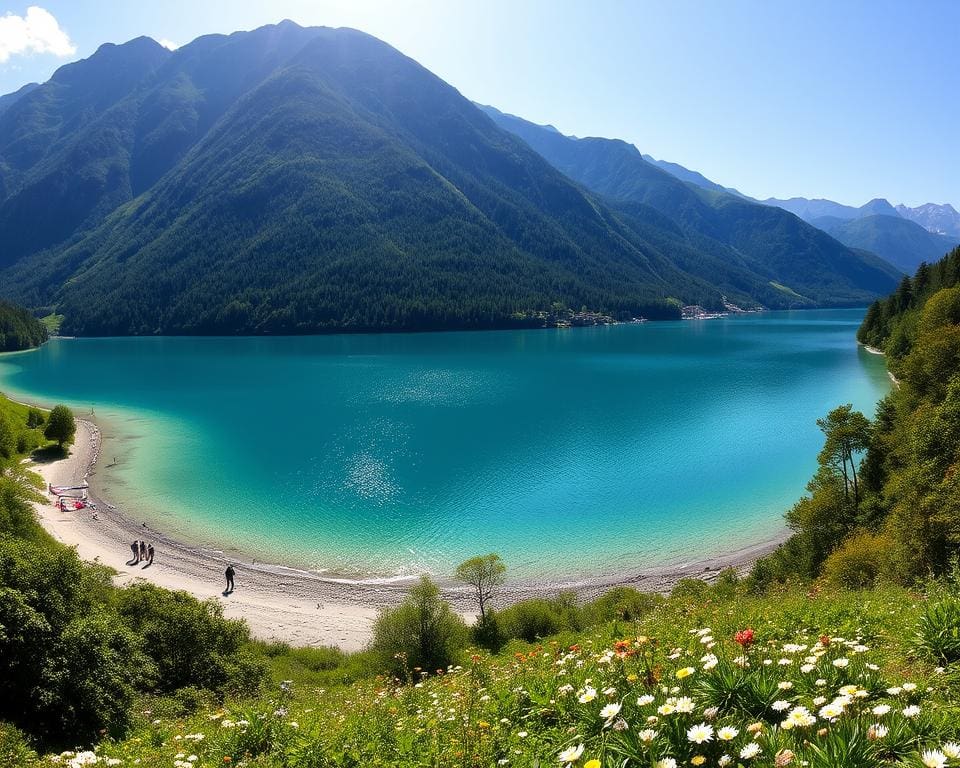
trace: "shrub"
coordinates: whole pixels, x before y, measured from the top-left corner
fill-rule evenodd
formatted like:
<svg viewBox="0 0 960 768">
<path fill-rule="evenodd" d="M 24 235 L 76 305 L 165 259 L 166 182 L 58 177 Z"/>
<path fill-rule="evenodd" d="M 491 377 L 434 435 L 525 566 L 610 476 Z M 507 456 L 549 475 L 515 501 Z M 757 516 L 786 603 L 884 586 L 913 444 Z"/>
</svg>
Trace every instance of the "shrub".
<svg viewBox="0 0 960 768">
<path fill-rule="evenodd" d="M 488 609 L 484 615 L 480 617 L 471 628 L 471 641 L 476 645 L 493 653 L 499 652 L 507 640 L 501 628 L 498 614 L 492 609 Z"/>
<path fill-rule="evenodd" d="M 9 478 L 0 476 L 0 532 L 9 536 L 24 539 L 35 539 L 40 537 L 41 531 L 37 523 L 33 510 L 30 505 L 24 488 Z"/>
<path fill-rule="evenodd" d="M 467 632 L 464 622 L 440 596 L 438 587 L 424 575 L 405 601 L 399 607 L 382 610 L 374 626 L 371 649 L 377 658 L 381 668 L 398 677 L 408 673 L 412 668 L 430 672 L 446 668 L 455 662 L 457 653 L 466 646 Z"/>
<path fill-rule="evenodd" d="M 0 722 L 0 765 L 7 766 L 15 766 L 19 768 L 27 768 L 40 764 L 35 752 L 30 747 L 24 734 L 12 725 Z"/>
<path fill-rule="evenodd" d="M 895 547 L 893 542 L 885 536 L 866 532 L 862 532 L 851 536 L 826 559 L 823 568 L 823 576 L 826 581 L 848 589 L 862 589 L 872 587 L 877 581 L 888 573 L 889 564 Z"/>
<path fill-rule="evenodd" d="M 153 663 L 143 673 L 146 685 L 153 690 L 169 692 L 185 686 L 203 687 L 221 694 L 228 692 L 239 694 L 251 693 L 257 689 L 266 677 L 266 664 L 252 653 L 240 653 L 249 642 L 249 631 L 243 622 L 223 618 L 221 605 L 214 601 L 200 601 L 185 592 L 165 590 L 149 584 L 136 584 L 117 592 L 117 612 L 142 640 L 144 650 Z"/>
<path fill-rule="evenodd" d="M 676 598 L 681 599 L 686 598 L 701 601 L 705 600 L 709 594 L 711 586 L 701 579 L 697 578 L 683 578 L 678 581 L 670 593 L 671 598 Z"/>
<path fill-rule="evenodd" d="M 193 714 L 206 707 L 212 708 L 215 703 L 215 695 L 211 691 L 193 686 L 186 686 L 176 691 L 170 699 L 171 707 L 170 715 L 174 717 L 181 717 Z"/>
<path fill-rule="evenodd" d="M 591 625 L 613 620 L 636 621 L 647 615 L 663 602 L 663 597 L 654 593 L 645 593 L 631 587 L 622 586 L 611 589 L 593 601 L 583 606 L 582 613 L 586 624 Z"/>
<path fill-rule="evenodd" d="M 564 630 L 575 630 L 580 628 L 582 620 L 572 595 L 568 594 L 554 599 L 536 598 L 518 602 L 500 612 L 499 621 L 503 636 L 508 639 L 518 638 L 530 642 Z"/>
</svg>

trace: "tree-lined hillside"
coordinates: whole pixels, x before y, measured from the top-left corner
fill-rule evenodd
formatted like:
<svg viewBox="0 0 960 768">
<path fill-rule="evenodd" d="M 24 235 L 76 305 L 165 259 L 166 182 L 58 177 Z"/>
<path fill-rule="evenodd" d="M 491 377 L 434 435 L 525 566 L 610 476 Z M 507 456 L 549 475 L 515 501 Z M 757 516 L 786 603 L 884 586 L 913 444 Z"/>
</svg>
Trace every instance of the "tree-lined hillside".
<svg viewBox="0 0 960 768">
<path fill-rule="evenodd" d="M 559 170 L 593 191 L 619 203 L 621 210 L 640 215 L 652 209 L 671 220 L 697 252 L 701 268 L 720 284 L 748 293 L 766 306 L 775 308 L 832 305 L 852 305 L 869 299 L 872 293 L 888 291 L 900 274 L 896 268 L 873 255 L 848 248 L 816 228 L 783 210 L 749 201 L 737 195 L 686 183 L 646 161 L 636 147 L 621 140 L 601 138 L 574 138 L 487 107 L 483 107 L 500 126 L 522 138 Z"/>
<path fill-rule="evenodd" d="M 899 385 L 879 403 L 872 422 L 851 411 L 837 408 L 823 424 L 828 446 L 820 456 L 820 469 L 808 486 L 809 494 L 798 502 L 787 517 L 796 534 L 774 554 L 760 562 L 754 572 L 759 583 L 825 575 L 847 586 L 866 586 L 883 580 L 909 584 L 932 573 L 943 575 L 960 552 L 960 302 L 960 251 L 958 247 L 934 265 L 922 264 L 913 277 L 905 277 L 894 294 L 870 306 L 857 339 L 886 353 L 889 368 Z"/>
<path fill-rule="evenodd" d="M 48 335 L 46 327 L 29 312 L 22 308 L 0 301 L 0 352 L 16 351 L 35 347 L 47 340 Z"/>
<path fill-rule="evenodd" d="M 828 239 L 815 242 L 802 230 L 765 217 L 730 217 L 721 203 L 692 201 L 694 210 L 632 199 L 612 199 L 584 189 L 425 68 L 374 38 L 350 29 L 304 28 L 285 22 L 249 32 L 204 36 L 172 52 L 147 38 L 101 47 L 92 57 L 61 68 L 49 82 L 5 100 L 0 116 L 0 294 L 29 306 L 55 309 L 67 334 L 304 333 L 333 330 L 480 328 L 538 325 L 557 307 L 592 310 L 619 319 L 677 317 L 682 303 L 721 308 L 724 298 L 747 307 L 852 304 L 886 293 L 895 281 L 891 270 Z"/>
</svg>

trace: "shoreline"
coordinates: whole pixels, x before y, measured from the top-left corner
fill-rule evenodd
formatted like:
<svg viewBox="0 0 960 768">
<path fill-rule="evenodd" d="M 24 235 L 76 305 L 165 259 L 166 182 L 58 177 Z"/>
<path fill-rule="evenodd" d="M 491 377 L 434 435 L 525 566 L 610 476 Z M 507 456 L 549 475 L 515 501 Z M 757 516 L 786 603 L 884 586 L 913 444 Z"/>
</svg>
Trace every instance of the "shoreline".
<svg viewBox="0 0 960 768">
<path fill-rule="evenodd" d="M 881 350 L 858 341 L 857 343 L 861 345 L 868 353 L 880 356 L 885 358 L 885 353 Z M 901 383 L 889 368 L 888 366 L 885 371 L 895 387 L 899 388 Z"/>
<path fill-rule="evenodd" d="M 56 540 L 75 548 L 82 559 L 101 563 L 116 570 L 115 584 L 129 584 L 142 580 L 170 589 L 187 591 L 199 599 L 214 599 L 222 605 L 226 617 L 245 619 L 255 639 L 283 641 L 296 646 L 334 645 L 348 651 L 361 649 L 369 642 L 378 610 L 401 603 L 416 578 L 386 581 L 353 581 L 274 563 L 260 562 L 246 555 L 197 545 L 163 533 L 131 519 L 126 513 L 98 496 L 92 488 L 88 493 L 95 510 L 59 511 L 48 494 L 46 503 L 34 505 L 40 523 Z M 579 599 L 591 599 L 616 586 L 629 586 L 648 592 L 668 592 L 680 579 L 695 577 L 710 581 L 723 569 L 732 567 L 742 571 L 780 544 L 782 537 L 732 552 L 688 564 L 626 572 L 616 576 L 565 581 L 559 580 L 506 583 L 494 603 L 498 608 L 526 598 L 551 596 L 566 590 L 576 590 Z M 66 458 L 46 463 L 27 460 L 26 466 L 42 475 L 45 485 L 74 485 L 92 479 L 103 448 L 100 428 L 88 419 L 78 418 L 75 442 Z M 449 579 L 439 581 L 444 598 L 468 620 L 476 613 L 468 589 Z M 156 557 L 153 566 L 130 565 L 130 542 L 141 539 L 155 545 Z M 229 596 L 223 596 L 224 570 L 229 562 L 235 566 L 237 590 Z"/>
</svg>

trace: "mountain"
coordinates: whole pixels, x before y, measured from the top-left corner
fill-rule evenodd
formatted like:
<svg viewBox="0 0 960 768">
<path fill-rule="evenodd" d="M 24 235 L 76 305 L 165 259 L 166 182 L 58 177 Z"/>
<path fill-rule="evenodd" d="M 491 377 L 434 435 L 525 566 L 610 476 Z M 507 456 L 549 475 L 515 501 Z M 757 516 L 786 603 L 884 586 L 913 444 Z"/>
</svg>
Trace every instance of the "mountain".
<svg viewBox="0 0 960 768">
<path fill-rule="evenodd" d="M 960 238 L 960 215 L 952 205 L 948 204 L 939 205 L 928 203 L 914 208 L 899 204 L 896 209 L 900 216 L 915 222 L 931 232 Z"/>
<path fill-rule="evenodd" d="M 940 205 L 929 203 L 913 208 L 900 204 L 893 206 L 886 199 L 876 198 L 860 207 L 847 206 L 827 199 L 811 199 L 797 197 L 788 199 L 769 198 L 760 202 L 782 208 L 815 225 L 818 221 L 839 220 L 849 221 L 872 216 L 883 216 L 906 219 L 916 223 L 931 233 L 956 237 L 960 237 L 960 214 L 949 204 Z M 730 192 L 750 200 L 756 200 L 732 188 L 723 186 L 706 178 L 701 174 L 676 163 L 656 160 L 648 155 L 643 155 L 644 159 L 681 180 L 709 190 Z"/>
<path fill-rule="evenodd" d="M 679 269 L 667 254 L 689 250 L 663 221 L 624 223 L 620 216 L 558 172 L 520 141 L 497 127 L 454 89 L 384 43 L 354 30 L 305 29 L 288 22 L 247 33 L 202 38 L 171 53 L 146 39 L 101 49 L 66 77 L 61 72 L 0 118 L 0 147 L 14 170 L 0 208 L 2 292 L 64 314 L 64 334 L 295 332 L 530 325 L 556 302 L 622 316 L 677 317 L 681 302 L 721 303 L 719 292 L 705 278 Z M 28 155 L 16 142 L 39 112 L 58 131 Z M 44 223 L 51 199 L 73 216 L 54 234 Z M 71 110 L 91 92 L 109 91 L 73 117 Z M 137 82 L 99 81 L 103 71 L 121 73 Z"/>
<path fill-rule="evenodd" d="M 934 263 L 960 243 L 960 239 L 931 233 L 918 224 L 898 216 L 873 215 L 857 219 L 847 220 L 831 217 L 815 218 L 811 223 L 848 246 L 873 252 L 885 259 L 905 273 L 912 274 L 922 262 Z"/>
<path fill-rule="evenodd" d="M 39 83 L 29 83 L 12 93 L 4 95 L 0 95 L 0 114 L 21 98 L 35 89 L 39 87 Z"/>
<path fill-rule="evenodd" d="M 900 272 L 874 256 L 849 249 L 817 229 L 776 208 L 754 203 L 724 192 L 706 190 L 682 182 L 670 174 L 648 163 L 634 146 L 620 140 L 569 137 L 492 108 L 484 108 L 498 124 L 518 135 L 562 172 L 592 190 L 620 203 L 622 210 L 641 212 L 651 208 L 673 221 L 702 255 L 705 269 L 741 289 L 749 292 L 767 306 L 794 306 L 850 303 L 897 280 Z"/>
<path fill-rule="evenodd" d="M 669 173 L 680 180 L 690 183 L 702 188 L 720 192 L 727 192 L 742 197 L 747 197 L 734 188 L 725 187 L 707 178 L 700 173 L 689 169 L 679 164 L 663 160 L 658 160 L 647 154 L 642 154 L 642 158 L 649 163 Z"/>
<path fill-rule="evenodd" d="M 121 46 L 104 45 L 88 59 L 60 67 L 48 83 L 27 92 L 0 114 L 0 268 L 23 256 L 58 243 L 83 226 L 95 222 L 132 196 L 130 168 L 136 150 L 134 113 L 124 98 L 165 60 L 170 52 L 148 38 L 139 38 Z"/>
<path fill-rule="evenodd" d="M 894 218 L 898 218 L 899 214 L 895 208 L 885 199 L 881 198 L 875 198 L 870 201 L 859 208 L 860 217 L 884 216 Z"/>
<path fill-rule="evenodd" d="M 50 81 L 21 96 L 0 114 L 0 295 L 62 314 L 64 334 L 304 333 L 331 330 L 481 328 L 538 325 L 558 304 L 622 317 L 678 317 L 681 303 L 721 308 L 724 298 L 751 307 L 858 303 L 890 290 L 894 271 L 823 236 L 811 238 L 799 221 L 765 214 L 737 221 L 738 236 L 720 239 L 679 220 L 670 207 L 590 191 L 569 178 L 437 77 L 384 43 L 355 30 L 302 27 L 284 22 L 249 32 L 204 36 L 172 52 L 147 38 L 101 47 L 91 58 L 60 68 Z M 671 193 L 689 199 L 691 188 L 640 160 Z M 691 213 L 734 226 L 715 205 L 690 198 Z M 751 243 L 783 240 L 769 264 Z M 541 131 L 565 140 L 554 128 Z"/>
</svg>

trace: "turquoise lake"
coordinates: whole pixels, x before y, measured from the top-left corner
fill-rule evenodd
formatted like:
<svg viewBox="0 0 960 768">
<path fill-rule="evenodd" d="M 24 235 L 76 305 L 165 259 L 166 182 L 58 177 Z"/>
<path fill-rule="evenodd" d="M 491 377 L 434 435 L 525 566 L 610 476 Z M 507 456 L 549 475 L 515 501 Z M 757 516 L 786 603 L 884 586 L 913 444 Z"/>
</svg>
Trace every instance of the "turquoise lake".
<svg viewBox="0 0 960 768">
<path fill-rule="evenodd" d="M 393 576 L 428 571 L 445 576 L 467 555 L 500 552 L 514 577 L 579 578 L 695 561 L 782 535 L 782 514 L 804 490 L 822 440 L 814 420 L 839 403 L 851 402 L 869 415 L 890 386 L 882 359 L 858 347 L 854 337 L 863 309 L 771 313 L 717 319 L 562 330 L 267 338 L 126 338 L 53 340 L 39 350 L 0 357 L 0 390 L 45 404 L 64 402 L 103 421 L 106 443 L 95 481 L 99 493 L 136 519 L 210 546 L 356 578 Z"/>
</svg>

